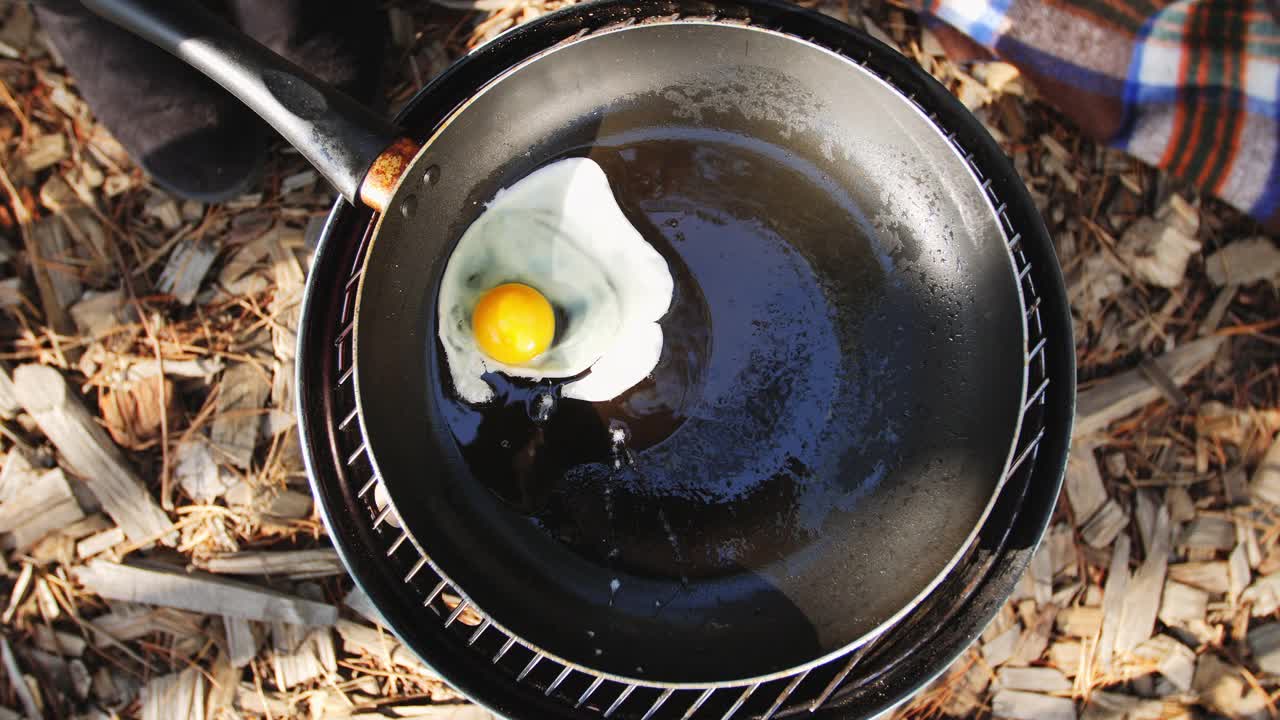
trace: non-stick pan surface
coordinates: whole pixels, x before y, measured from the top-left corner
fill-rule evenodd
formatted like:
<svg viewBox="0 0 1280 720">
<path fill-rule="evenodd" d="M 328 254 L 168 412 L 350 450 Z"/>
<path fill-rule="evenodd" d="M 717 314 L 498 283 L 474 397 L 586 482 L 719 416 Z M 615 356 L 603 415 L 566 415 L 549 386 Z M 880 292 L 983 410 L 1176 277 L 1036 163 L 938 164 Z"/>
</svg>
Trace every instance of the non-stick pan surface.
<svg viewBox="0 0 1280 720">
<path fill-rule="evenodd" d="M 495 81 L 456 113 L 413 162 L 375 233 L 364 270 L 355 325 L 357 391 L 369 452 L 400 516 L 435 565 L 496 622 L 556 657 L 624 677 L 688 684 L 764 676 L 818 660 L 866 639 L 907 610 L 954 562 L 985 515 L 1010 459 L 1026 385 L 1024 320 L 1018 286 L 1002 232 L 980 184 L 946 138 L 908 101 L 857 64 L 794 38 L 756 28 L 694 22 L 646 24 L 592 35 L 556 48 Z M 586 154 L 604 165 L 627 217 L 706 295 L 680 294 L 665 322 L 676 325 L 711 307 L 746 307 L 731 316 L 709 313 L 713 341 L 677 431 L 636 454 L 645 477 L 620 478 L 588 468 L 585 481 L 534 489 L 536 508 L 525 507 L 475 477 L 461 450 L 436 338 L 436 285 L 455 242 L 496 191 L 555 158 Z M 560 508 L 554 528 L 536 516 L 548 506 Z M 597 553 L 592 544 L 620 547 L 621 559 Z M 668 355 L 655 373 L 655 382 L 678 360 Z M 785 273 L 753 273 L 753 265 L 788 268 Z"/>
</svg>

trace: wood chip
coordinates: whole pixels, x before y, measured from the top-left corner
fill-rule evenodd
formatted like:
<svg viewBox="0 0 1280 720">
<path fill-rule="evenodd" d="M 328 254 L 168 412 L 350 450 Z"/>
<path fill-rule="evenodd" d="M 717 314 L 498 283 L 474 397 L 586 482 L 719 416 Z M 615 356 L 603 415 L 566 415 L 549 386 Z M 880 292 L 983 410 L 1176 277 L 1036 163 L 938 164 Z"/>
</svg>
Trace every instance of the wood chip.
<svg viewBox="0 0 1280 720">
<path fill-rule="evenodd" d="M 1009 91 L 1012 85 L 1020 76 L 1020 72 L 1016 66 L 1002 61 L 990 61 L 976 64 L 973 68 L 974 77 L 984 83 L 987 88 L 995 93 L 1001 93 Z"/>
<path fill-rule="evenodd" d="M 1203 590 L 1171 580 L 1165 584 L 1159 606 L 1159 619 L 1167 625 L 1174 626 L 1185 625 L 1191 622 L 1203 620 L 1207 612 L 1208 594 Z"/>
<path fill-rule="evenodd" d="M 987 664 L 994 668 L 1002 665 L 1009 660 L 1021 636 L 1021 627 L 1016 625 L 995 636 L 991 641 L 984 644 L 982 648 L 983 657 Z"/>
<path fill-rule="evenodd" d="M 234 704 L 239 680 L 243 673 L 241 669 L 232 665 L 226 652 L 221 652 L 216 657 L 209 671 L 211 688 L 206 699 L 206 720 L 216 720 L 235 717 Z"/>
<path fill-rule="evenodd" d="M 81 660 L 77 659 L 73 659 L 68 664 L 68 668 L 71 679 L 73 692 L 78 700 L 85 701 L 89 696 L 92 685 L 92 678 L 87 668 Z"/>
<path fill-rule="evenodd" d="M 1277 278 L 1280 273 L 1280 250 L 1273 241 L 1263 236 L 1235 241 L 1216 251 L 1206 258 L 1205 269 L 1211 282 L 1220 287 L 1230 284 L 1235 285 L 1247 285 L 1260 280 Z"/>
<path fill-rule="evenodd" d="M 61 694 L 65 694 L 70 688 L 69 665 L 63 657 L 31 648 L 26 648 L 22 655 L 31 672 L 24 678 L 39 698 L 43 697 L 47 699 L 56 698 Z"/>
<path fill-rule="evenodd" d="M 1076 270 L 1069 275 L 1067 289 L 1072 308 L 1078 308 L 1085 318 L 1094 318 L 1100 316 L 1103 304 L 1109 299 L 1125 290 L 1125 281 L 1117 262 L 1104 252 L 1085 257 Z"/>
<path fill-rule="evenodd" d="M 1130 541 L 1128 535 L 1120 535 L 1113 548 L 1103 595 L 1103 601 L 1100 636 L 1095 651 L 1097 660 L 1096 665 L 1104 671 L 1109 670 L 1116 647 L 1117 636 L 1123 623 L 1125 603 L 1130 577 L 1128 566 L 1130 554 Z"/>
<path fill-rule="evenodd" d="M 42 472 L 36 469 L 23 451 L 16 448 L 9 451 L 0 472 L 0 502 L 6 502 L 17 497 L 24 492 L 28 485 L 36 480 Z"/>
<path fill-rule="evenodd" d="M 1179 486 L 1171 486 L 1165 491 L 1166 501 L 1170 511 L 1171 524 L 1176 525 L 1187 522 L 1196 516 L 1195 506 L 1186 488 Z"/>
<path fill-rule="evenodd" d="M 120 671 L 103 666 L 93 674 L 91 691 L 95 699 L 101 703 L 110 706 L 120 705 L 129 703 L 137 696 L 140 686 L 131 676 L 126 675 Z"/>
<path fill-rule="evenodd" d="M 1053 668 L 1043 667 L 1005 667 L 998 672 L 995 687 L 996 689 L 1017 690 L 1045 693 L 1062 692 L 1069 691 L 1072 687 L 1071 683 L 1062 672 Z"/>
<path fill-rule="evenodd" d="M 1078 555 L 1076 550 L 1074 533 L 1069 525 L 1065 522 L 1055 524 L 1049 531 L 1045 542 L 1050 546 L 1052 562 L 1052 574 L 1055 578 L 1060 575 L 1066 575 L 1074 577 L 1077 569 Z"/>
<path fill-rule="evenodd" d="M 1069 699 L 1013 690 L 1002 690 L 995 693 L 991 700 L 992 714 L 997 717 L 1013 720 L 1076 720 L 1077 715 L 1073 701 Z"/>
<path fill-rule="evenodd" d="M 1268 623 L 1270 624 L 1252 626 L 1248 632 L 1247 641 L 1254 660 L 1265 674 L 1280 675 L 1280 623 Z"/>
<path fill-rule="evenodd" d="M 8 365 L 0 361 L 0 419 L 13 419 L 22 408 L 16 393 L 16 388 L 13 383 L 10 369 Z"/>
<path fill-rule="evenodd" d="M 170 608 L 154 608 L 126 603 L 118 603 L 119 607 L 111 612 L 92 619 L 90 624 L 94 630 L 93 640 L 96 647 L 109 647 L 113 645 L 112 640 L 119 641 L 133 640 L 155 633 L 165 633 L 177 636 L 198 634 L 203 618 L 199 615 Z"/>
<path fill-rule="evenodd" d="M 82 519 L 66 526 L 59 531 L 60 534 L 74 541 L 80 540 L 92 535 L 111 529 L 115 527 L 108 517 L 99 512 L 95 512 Z"/>
<path fill-rule="evenodd" d="M 295 250 L 302 248 L 305 244 L 304 232 L 300 229 L 278 225 L 263 237 L 267 245 L 270 264 L 276 290 L 288 294 L 300 289 L 305 285 L 306 275 L 295 254 Z"/>
<path fill-rule="evenodd" d="M 1171 534 L 1167 509 L 1162 508 L 1158 511 L 1152 548 L 1129 582 L 1124 599 L 1123 620 L 1116 633 L 1115 653 L 1128 653 L 1152 635 L 1157 615 L 1161 608 L 1161 592 L 1164 587 L 1171 541 Z"/>
<path fill-rule="evenodd" d="M 206 691 L 205 676 L 198 667 L 192 667 L 177 673 L 152 678 L 142 689 L 141 698 L 142 705 L 140 713 L 141 720 L 170 720 L 177 718 L 195 720 L 205 717 L 204 703 Z"/>
<path fill-rule="evenodd" d="M 1083 639 L 1092 639 L 1097 638 L 1103 624 L 1104 613 L 1102 608 L 1089 606 L 1076 606 L 1063 609 L 1056 615 L 1056 625 L 1059 631 L 1068 636 Z"/>
<path fill-rule="evenodd" d="M 1035 553 L 1024 577 L 1031 582 L 1033 594 L 1036 604 L 1047 604 L 1051 599 L 1053 592 L 1053 586 L 1054 568 L 1051 543 L 1042 542 Z"/>
<path fill-rule="evenodd" d="M 1145 641 L 1133 650 L 1133 656 L 1138 660 L 1153 668 L 1171 683 L 1179 692 L 1186 692 L 1191 689 L 1196 660 L 1195 652 L 1169 635 L 1159 634 Z"/>
<path fill-rule="evenodd" d="M 76 578 L 89 589 L 105 598 L 157 605 L 203 613 L 236 617 L 267 622 L 279 622 L 309 625 L 330 625 L 338 618 L 335 606 L 307 600 L 264 588 L 211 575 L 188 573 L 184 569 L 159 566 L 149 567 L 122 565 L 96 560 L 75 571 Z"/>
<path fill-rule="evenodd" d="M 1252 579 L 1252 574 L 1248 559 L 1247 545 L 1243 543 L 1237 545 L 1230 555 L 1228 562 L 1228 598 L 1232 606 L 1236 606 L 1243 592 L 1248 586 Z"/>
<path fill-rule="evenodd" d="M 79 542 L 76 547 L 77 556 L 83 560 L 106 551 L 125 541 L 125 533 L 119 526 L 91 536 Z"/>
<path fill-rule="evenodd" d="M 41 291 L 41 307 L 47 314 L 53 306 L 59 315 L 65 317 L 65 311 L 81 297 L 83 286 L 76 270 L 77 258 L 73 241 L 57 216 L 47 216 L 31 225 L 31 235 L 38 257 L 39 271 L 47 280 L 47 286 L 41 286 L 41 275 L 36 275 L 37 285 Z"/>
<path fill-rule="evenodd" d="M 313 170 L 307 170 L 290 175 L 282 179 L 280 192 L 283 194 L 288 194 L 295 191 L 309 188 L 314 185 L 318 178 L 317 172 Z"/>
<path fill-rule="evenodd" d="M 210 438 L 217 459 L 226 461 L 242 469 L 249 469 L 259 434 L 261 411 L 266 401 L 270 386 L 260 370 L 247 363 L 240 363 L 232 366 L 223 373 L 217 403 L 217 414 L 211 429 Z"/>
<path fill-rule="evenodd" d="M 1200 515 L 1185 527 L 1178 540 L 1178 545 L 1190 548 L 1201 548 L 1215 550 L 1229 550 L 1233 548 L 1235 543 L 1235 529 L 1234 524 L 1231 520 L 1219 517 Z"/>
<path fill-rule="evenodd" d="M 942 714 L 953 717 L 969 717 L 977 708 L 986 704 L 986 693 L 991 681 L 991 673 L 985 665 L 967 652 L 953 663 L 951 669 L 938 680 L 938 686 L 943 689 L 945 700 L 941 707 Z"/>
<path fill-rule="evenodd" d="M 1237 506 L 1247 504 L 1250 499 L 1248 477 L 1243 467 L 1239 466 L 1224 472 L 1222 476 L 1223 496 L 1227 505 Z"/>
<path fill-rule="evenodd" d="M 1252 605 L 1252 616 L 1257 617 L 1269 615 L 1280 609 L 1280 572 L 1256 578 L 1250 586 L 1242 593 L 1242 601 Z"/>
<path fill-rule="evenodd" d="M 1123 452 L 1111 452 L 1106 455 L 1104 461 L 1107 472 L 1110 477 L 1117 479 L 1122 479 L 1125 475 L 1127 471 L 1127 461 Z"/>
<path fill-rule="evenodd" d="M 216 499 L 229 489 L 233 483 L 217 466 L 206 443 L 196 438 L 179 443 L 173 451 L 173 476 L 189 497 L 199 502 L 208 502 Z"/>
<path fill-rule="evenodd" d="M 1149 488 L 1142 488 L 1135 495 L 1134 519 L 1137 525 L 1144 553 L 1150 553 L 1153 544 L 1157 513 L 1162 503 L 1156 490 Z"/>
<path fill-rule="evenodd" d="M 897 51 L 901 52 L 899 45 L 883 30 L 868 18 L 863 17 L 863 26 L 867 34 Z M 487 0 L 476 0 L 480 2 L 484 2 Z"/>
<path fill-rule="evenodd" d="M 377 658 L 391 665 L 406 668 L 418 675 L 430 678 L 436 677 L 417 657 L 388 632 L 340 619 L 335 627 L 343 643 L 344 650 L 349 653 Z"/>
<path fill-rule="evenodd" d="M 1014 666 L 1022 666 L 1037 662 L 1048 646 L 1059 610 L 1056 605 L 1047 602 L 1040 606 L 1038 612 L 1021 635 L 1007 663 Z"/>
<path fill-rule="evenodd" d="M 1103 431 L 1114 421 L 1126 416 L 1161 397 L 1161 391 L 1142 370 L 1135 369 L 1111 377 L 1101 383 L 1079 393 L 1077 404 L 1077 414 L 1074 436 L 1082 437 Z M 1176 384 L 1182 385 L 1211 362 L 1226 338 L 1210 337 L 1192 342 L 1172 350 L 1154 361 Z"/>
<path fill-rule="evenodd" d="M 1 543 L 5 548 L 24 551 L 51 533 L 83 518 L 84 514 L 62 470 L 56 468 L 39 475 L 31 482 L 10 498 L 0 503 L 0 533 L 6 533 Z"/>
<path fill-rule="evenodd" d="M 4 21 L 0 23 L 0 54 L 15 61 L 36 52 L 35 39 L 37 29 L 33 9 L 24 3 L 11 3 L 5 11 Z"/>
<path fill-rule="evenodd" d="M 267 288 L 267 279 L 251 272 L 268 256 L 271 238 L 263 236 L 244 245 L 225 262 L 218 276 L 218 282 L 226 291 L 236 295 L 253 295 Z"/>
<path fill-rule="evenodd" d="M 134 180 L 131 176 L 120 174 L 112 174 L 107 176 L 103 184 L 103 192 L 106 197 L 111 198 L 117 197 L 133 188 L 135 184 Z"/>
<path fill-rule="evenodd" d="M 1237 410 L 1221 402 L 1210 400 L 1200 404 L 1196 411 L 1195 428 L 1198 437 L 1214 439 L 1238 446 L 1243 442 L 1245 434 L 1251 423 L 1252 416 L 1247 412 Z"/>
<path fill-rule="evenodd" d="M 70 633 L 52 630 L 48 626 L 40 624 L 33 627 L 33 637 L 35 646 L 46 652 L 74 657 L 82 656 L 87 646 L 87 642 L 81 637 Z"/>
<path fill-rule="evenodd" d="M 313 504 L 313 499 L 310 493 L 289 489 L 273 494 L 262 507 L 263 516 L 279 519 L 302 519 L 311 516 Z"/>
<path fill-rule="evenodd" d="M 974 111 L 991 102 L 994 94 L 975 78 L 959 70 L 953 70 L 952 74 L 960 82 L 955 96 L 967 109 Z M 994 127 L 990 129 L 999 132 Z"/>
<path fill-rule="evenodd" d="M 371 600 L 359 586 L 354 586 L 343 600 L 343 605 L 375 625 L 387 626 L 386 622 Z"/>
<path fill-rule="evenodd" d="M 1273 505 L 1280 505 L 1280 434 L 1277 434 L 1265 455 L 1254 472 L 1250 484 L 1250 492 L 1255 499 Z"/>
<path fill-rule="evenodd" d="M 191 199 L 187 199 L 182 201 L 180 208 L 180 212 L 183 220 L 187 222 L 196 222 L 203 218 L 205 211 L 205 205 L 198 201 Z"/>
<path fill-rule="evenodd" d="M 1080 642 L 1072 640 L 1059 640 L 1052 643 L 1048 649 L 1048 659 L 1050 664 L 1069 678 L 1074 677 L 1079 672 L 1083 658 L 1083 647 Z"/>
<path fill-rule="evenodd" d="M 1224 561 L 1210 561 L 1206 562 L 1192 562 L 1171 564 L 1168 569 L 1170 579 L 1216 594 L 1226 593 L 1230 586 L 1228 563 Z"/>
<path fill-rule="evenodd" d="M 1085 543 L 1095 548 L 1104 548 L 1111 544 L 1129 523 L 1129 518 L 1122 507 L 1114 499 L 1108 499 L 1095 515 L 1081 529 L 1081 536 Z"/>
<path fill-rule="evenodd" d="M 255 630 L 251 621 L 241 618 L 227 616 L 223 618 L 227 645 L 228 659 L 232 666 L 236 668 L 244 667 L 256 657 L 260 646 L 259 637 Z"/>
<path fill-rule="evenodd" d="M 0 634 L 0 662 L 3 666 L 11 687 L 17 696 L 27 718 L 35 719 L 45 717 L 40 708 L 31 689 L 24 680 L 24 676 L 19 666 L 15 655 L 7 637 Z"/>
<path fill-rule="evenodd" d="M 1213 711 L 1232 717 L 1249 717 L 1254 711 L 1261 710 L 1265 718 L 1265 703 L 1257 698 L 1251 697 L 1255 691 L 1250 690 L 1250 696 L 1245 696 L 1246 684 L 1238 670 L 1211 653 L 1206 653 L 1198 659 L 1192 687 L 1199 696 L 1201 702 Z"/>
<path fill-rule="evenodd" d="M 70 307 L 69 312 L 77 328 L 84 334 L 93 338 L 104 337 L 125 323 L 125 299 L 122 289 L 105 292 L 87 291 L 81 300 Z"/>
<path fill-rule="evenodd" d="M 24 562 L 18 577 L 9 593 L 8 604 L 0 619 L 6 625 L 10 623 L 18 609 L 26 598 L 26 592 L 30 589 L 34 575 L 33 564 L 28 562 Z"/>
<path fill-rule="evenodd" d="M 1237 534 L 1237 544 L 1244 545 L 1250 568 L 1257 570 L 1262 561 L 1262 554 L 1261 547 L 1258 541 L 1258 535 L 1254 528 L 1247 522 L 1239 522 L 1236 524 Z"/>
<path fill-rule="evenodd" d="M 173 383 L 165 377 L 156 377 L 128 383 L 105 389 L 99 394 L 99 409 L 104 423 L 113 440 L 125 448 L 138 448 L 163 438 L 164 430 L 173 433 L 181 426 L 182 412 Z"/>
<path fill-rule="evenodd" d="M 222 574 L 281 576 L 297 579 L 343 575 L 345 571 L 336 551 L 331 548 L 293 551 L 254 551 L 234 553 L 213 556 L 201 562 L 200 566 L 211 572 Z"/>
<path fill-rule="evenodd" d="M 58 216 L 76 245 L 76 253 L 80 266 L 78 272 L 84 283 L 99 286 L 114 281 L 117 267 L 112 256 L 113 244 L 109 241 L 107 232 L 98 215 L 87 207 L 78 206 L 58 211 Z"/>
<path fill-rule="evenodd" d="M 1108 496 L 1093 453 L 1093 445 L 1084 442 L 1074 444 L 1069 453 L 1067 469 L 1064 482 L 1068 500 L 1071 506 L 1072 514 L 1078 527 L 1090 521 L 1107 501 Z"/>
<path fill-rule="evenodd" d="M 307 628 L 296 625 L 273 623 L 272 628 L 273 653 L 271 662 L 276 684 L 280 689 L 288 689 L 336 671 L 336 659 L 331 632 L 328 628 Z"/>
<path fill-rule="evenodd" d="M 168 360 L 163 363 L 163 376 L 173 378 L 198 379 L 208 381 L 225 367 L 221 359 L 215 358 L 197 358 L 195 359 L 176 361 Z M 122 383 L 142 380 L 162 375 L 161 364 L 153 358 L 139 358 L 130 357 L 121 359 L 123 367 L 111 377 L 111 381 Z"/>
<path fill-rule="evenodd" d="M 101 502 L 105 510 L 133 542 L 176 542 L 176 533 L 171 533 L 172 523 L 106 435 L 72 393 L 64 378 L 56 369 L 38 365 L 24 365 L 15 371 L 15 383 L 19 399 L 74 472 L 83 480 Z"/>
<path fill-rule="evenodd" d="M 276 488 L 257 488 L 243 481 L 228 489 L 224 496 L 228 504 L 252 513 L 261 519 L 286 520 L 301 519 L 310 516 L 314 500 L 310 494 L 291 489 L 280 490 Z"/>
<path fill-rule="evenodd" d="M 170 254 L 168 261 L 158 281 L 158 289 L 173 296 L 181 305 L 190 305 L 198 294 L 203 280 L 213 264 L 218 254 L 218 248 L 207 239 L 191 237 L 179 243 Z"/>
<path fill-rule="evenodd" d="M 1089 701 L 1084 710 L 1081 720 L 1193 720 L 1194 716 L 1185 708 L 1172 701 L 1150 700 L 1113 692 L 1095 691 L 1089 695 Z"/>
<path fill-rule="evenodd" d="M 1238 285 L 1230 285 L 1219 290 L 1212 305 L 1199 326 L 1198 335 L 1203 336 L 1210 335 L 1217 331 L 1221 324 L 1238 291 Z"/>
<path fill-rule="evenodd" d="M 264 690 L 250 683 L 242 683 L 238 686 L 234 705 L 237 709 L 246 712 L 273 718 L 294 718 L 298 716 L 292 703 L 280 694 Z M 353 716 L 350 720 L 356 720 Z"/>
<path fill-rule="evenodd" d="M 1201 244 L 1194 239 L 1199 225 L 1199 218 L 1193 217 L 1189 223 L 1187 218 L 1165 206 L 1151 218 L 1140 218 L 1126 230 L 1117 247 L 1117 252 L 1125 261 L 1137 279 L 1152 285 L 1165 288 L 1175 288 L 1183 284 L 1189 259 L 1201 250 Z"/>
<path fill-rule="evenodd" d="M 154 191 L 147 200 L 143 209 L 143 215 L 157 220 L 164 230 L 173 232 L 182 226 L 182 216 L 179 208 L 175 200 L 167 195 Z"/>
<path fill-rule="evenodd" d="M 309 251 L 314 252 L 317 248 L 327 222 L 327 216 L 320 214 L 310 216 L 304 230 L 304 247 Z"/>
<path fill-rule="evenodd" d="M 945 50 L 935 34 L 929 28 L 921 27 L 921 49 L 923 53 L 935 58 L 942 58 L 946 56 Z"/>
<path fill-rule="evenodd" d="M 98 512 L 94 512 L 83 519 L 67 526 L 59 533 L 73 540 L 77 541 L 107 530 L 113 529 L 115 526 L 105 514 Z"/>
<path fill-rule="evenodd" d="M 48 168 L 65 160 L 69 156 L 66 135 L 59 133 L 49 133 L 31 139 L 26 149 L 20 154 L 20 158 L 26 170 L 33 174 Z"/>
</svg>

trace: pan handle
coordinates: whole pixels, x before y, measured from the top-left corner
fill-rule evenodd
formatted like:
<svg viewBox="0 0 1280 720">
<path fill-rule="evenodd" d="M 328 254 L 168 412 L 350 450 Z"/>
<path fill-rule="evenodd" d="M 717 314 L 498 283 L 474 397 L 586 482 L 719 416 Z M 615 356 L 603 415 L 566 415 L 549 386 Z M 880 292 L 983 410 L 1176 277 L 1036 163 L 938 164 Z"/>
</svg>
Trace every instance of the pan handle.
<svg viewBox="0 0 1280 720">
<path fill-rule="evenodd" d="M 91 11 L 155 44 L 211 78 L 266 120 L 352 203 L 362 202 L 383 212 L 395 183 L 419 147 L 386 119 L 247 36 L 191 0 L 81 0 Z"/>
</svg>

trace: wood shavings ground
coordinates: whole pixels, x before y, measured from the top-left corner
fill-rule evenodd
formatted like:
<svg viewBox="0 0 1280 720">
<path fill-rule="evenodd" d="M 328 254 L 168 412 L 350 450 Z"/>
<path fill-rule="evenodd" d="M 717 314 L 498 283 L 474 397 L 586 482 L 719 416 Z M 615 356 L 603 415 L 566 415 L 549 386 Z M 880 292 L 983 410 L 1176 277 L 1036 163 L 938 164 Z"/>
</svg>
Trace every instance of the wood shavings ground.
<svg viewBox="0 0 1280 720">
<path fill-rule="evenodd" d="M 0 3 L 0 77 L 22 114 L 0 108 L 0 317 L 0 457 L 2 615 L 0 703 L 32 717 L 177 717 L 459 717 L 474 714 L 379 623 L 380 615 L 337 569 L 297 463 L 292 380 L 300 289 L 331 199 L 296 154 L 274 155 L 262 185 L 236 201 L 205 207 L 158 192 L 86 106 L 43 39 L 26 3 Z M 902 49 L 982 117 L 1025 181 L 1056 244 L 1072 300 L 1081 396 L 1067 485 L 1044 550 L 995 625 L 933 685 L 894 713 L 899 718 L 971 717 L 1112 718 L 1270 717 L 1280 681 L 1280 420 L 1275 239 L 1242 216 L 1117 152 L 1095 146 L 1034 99 L 1040 89 L 1001 60 L 953 63 L 938 36 L 896 5 L 806 1 Z M 560 6 L 560 0 L 393 2 L 387 100 L 397 107 L 465 50 Z M 103 403 L 128 385 L 163 376 L 165 403 Z M 290 607 L 319 622 L 329 637 L 271 626 Z M 176 413 L 161 433 L 152 419 L 130 428 L 123 418 L 165 405 Z M 58 392 L 50 405 L 18 381 L 33 374 Z M 256 620 L 223 614 L 253 597 Z M 298 576 L 318 577 L 319 597 L 298 590 Z M 1167 512 L 1166 566 L 1159 559 L 1161 514 Z M 13 487 L 32 489 L 14 505 Z M 160 505 L 167 477 L 172 505 Z"/>
</svg>

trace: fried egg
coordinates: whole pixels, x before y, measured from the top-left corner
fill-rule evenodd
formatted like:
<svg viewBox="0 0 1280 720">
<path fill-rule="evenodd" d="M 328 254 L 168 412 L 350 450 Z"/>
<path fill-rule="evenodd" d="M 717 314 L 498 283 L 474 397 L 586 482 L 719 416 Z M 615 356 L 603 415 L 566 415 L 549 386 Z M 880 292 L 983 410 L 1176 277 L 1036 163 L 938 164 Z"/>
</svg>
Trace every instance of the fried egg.
<svg viewBox="0 0 1280 720">
<path fill-rule="evenodd" d="M 611 400 L 646 378 L 658 362 L 664 337 L 659 322 L 670 306 L 674 284 L 666 261 L 625 218 L 599 165 L 587 158 L 570 158 L 544 166 L 495 195 L 478 219 L 466 230 L 449 259 L 440 285 L 438 308 L 439 336 L 455 391 L 466 403 L 479 404 L 491 400 L 495 393 L 482 376 L 490 371 L 532 380 L 576 378 L 562 386 L 562 397 L 591 401 Z"/>
</svg>

